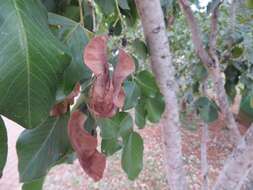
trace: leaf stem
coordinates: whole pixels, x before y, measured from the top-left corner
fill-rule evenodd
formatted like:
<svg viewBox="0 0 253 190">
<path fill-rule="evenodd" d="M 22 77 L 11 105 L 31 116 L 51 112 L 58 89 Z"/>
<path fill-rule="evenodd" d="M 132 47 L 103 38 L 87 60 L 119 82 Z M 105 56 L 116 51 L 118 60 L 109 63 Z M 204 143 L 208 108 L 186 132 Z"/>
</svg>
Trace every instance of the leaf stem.
<svg viewBox="0 0 253 190">
<path fill-rule="evenodd" d="M 118 14 L 119 20 L 120 18 L 121 23 L 123 23 L 123 19 L 120 11 L 118 1 L 117 0 L 113 0 L 115 1 L 116 9 Z M 117 23 L 118 19 L 117 20 L 114 24 L 115 25 Z"/>
<path fill-rule="evenodd" d="M 80 22 L 81 26 L 85 27 L 84 26 L 84 19 L 83 12 L 82 1 L 84 0 L 78 0 L 79 5 L 80 17 Z"/>
</svg>

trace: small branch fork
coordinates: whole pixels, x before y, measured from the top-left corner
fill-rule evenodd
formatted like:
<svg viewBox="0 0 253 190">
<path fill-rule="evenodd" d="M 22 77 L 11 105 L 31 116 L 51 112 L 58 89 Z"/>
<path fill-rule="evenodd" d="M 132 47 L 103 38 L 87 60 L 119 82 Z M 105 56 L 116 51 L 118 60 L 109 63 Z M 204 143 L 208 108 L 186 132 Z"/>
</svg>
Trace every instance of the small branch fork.
<svg viewBox="0 0 253 190">
<path fill-rule="evenodd" d="M 201 37 L 201 33 L 198 26 L 196 19 L 194 16 L 189 3 L 188 0 L 178 0 L 180 6 L 185 16 L 190 29 L 191 33 L 192 40 L 194 45 L 196 54 L 197 54 L 201 61 L 207 69 L 213 81 L 215 91 L 216 91 L 218 101 L 223 114 L 224 114 L 227 127 L 231 130 L 231 138 L 234 144 L 238 144 L 237 143 L 241 137 L 240 133 L 237 126 L 236 122 L 232 113 L 230 110 L 229 104 L 226 93 L 224 88 L 224 84 L 221 72 L 219 66 L 219 61 L 218 57 L 216 53 L 216 44 L 218 25 L 218 13 L 219 7 L 222 2 L 221 0 L 213 9 L 211 17 L 211 30 L 209 38 L 209 51 L 206 50 Z"/>
</svg>

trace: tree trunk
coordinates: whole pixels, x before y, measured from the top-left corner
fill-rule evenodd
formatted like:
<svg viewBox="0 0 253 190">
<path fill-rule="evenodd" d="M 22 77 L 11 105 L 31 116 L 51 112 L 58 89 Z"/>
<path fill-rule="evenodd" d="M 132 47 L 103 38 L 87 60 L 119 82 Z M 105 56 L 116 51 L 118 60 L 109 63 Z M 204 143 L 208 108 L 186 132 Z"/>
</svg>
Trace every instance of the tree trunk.
<svg viewBox="0 0 253 190">
<path fill-rule="evenodd" d="M 169 44 L 165 29 L 164 19 L 161 7 L 159 0 L 136 0 L 137 8 L 139 12 L 142 23 L 146 40 L 150 51 L 152 68 L 161 91 L 164 96 L 166 106 L 165 111 L 161 120 L 160 124 L 162 131 L 162 136 L 164 148 L 165 166 L 167 174 L 167 181 L 169 185 L 170 190 L 186 190 L 186 182 L 185 173 L 183 167 L 181 144 L 181 135 L 180 128 L 179 111 L 177 99 L 176 95 L 177 87 L 174 76 L 175 72 L 173 67 L 169 48 Z"/>
<path fill-rule="evenodd" d="M 245 173 L 247 173 L 252 166 L 253 162 L 253 125 L 251 125 L 250 129 L 246 132 L 245 136 L 241 139 L 239 143 L 226 162 L 226 163 L 218 178 L 214 187 L 213 190 L 232 190 L 239 189 L 241 188 L 237 186 L 242 184 L 240 182 L 243 177 Z"/>
</svg>

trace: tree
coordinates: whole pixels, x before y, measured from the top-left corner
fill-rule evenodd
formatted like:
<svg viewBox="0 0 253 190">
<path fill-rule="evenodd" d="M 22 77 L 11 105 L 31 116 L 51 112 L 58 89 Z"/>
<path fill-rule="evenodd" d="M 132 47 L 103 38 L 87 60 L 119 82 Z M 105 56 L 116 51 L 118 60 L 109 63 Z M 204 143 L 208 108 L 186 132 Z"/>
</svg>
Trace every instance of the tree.
<svg viewBox="0 0 253 190">
<path fill-rule="evenodd" d="M 162 129 L 164 149 L 165 162 L 165 166 L 167 171 L 167 179 L 169 186 L 171 190 L 178 189 L 187 189 L 186 184 L 185 174 L 183 170 L 180 127 L 181 125 L 179 119 L 179 113 L 176 94 L 177 90 L 177 87 L 174 82 L 175 81 L 174 77 L 175 73 L 171 60 L 171 55 L 169 51 L 169 46 L 168 39 L 166 36 L 165 27 L 162 10 L 160 4 L 158 0 L 151 1 L 147 0 L 137 0 L 136 2 L 140 15 L 147 43 L 149 47 L 151 59 L 152 69 L 154 72 L 160 88 L 165 100 L 165 112 L 162 120 L 160 123 Z M 150 14 L 150 12 L 154 12 L 154 14 Z"/>
</svg>

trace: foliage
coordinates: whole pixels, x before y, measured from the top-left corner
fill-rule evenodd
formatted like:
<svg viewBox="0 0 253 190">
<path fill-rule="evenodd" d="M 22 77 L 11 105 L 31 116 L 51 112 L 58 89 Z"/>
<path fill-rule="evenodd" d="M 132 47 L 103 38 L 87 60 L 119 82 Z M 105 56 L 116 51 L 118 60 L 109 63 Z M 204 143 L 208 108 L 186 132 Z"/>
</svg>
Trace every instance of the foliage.
<svg viewBox="0 0 253 190">
<path fill-rule="evenodd" d="M 1 117 L 0 118 L 0 145 L 1 145 L 0 148 L 0 178 L 2 175 L 4 166 L 5 166 L 7 159 L 8 146 L 7 143 L 8 139 L 7 141 L 7 132 L 3 121 Z"/>
<path fill-rule="evenodd" d="M 136 114 L 142 115 L 138 110 L 139 102 L 143 99 L 143 105 L 145 113 L 142 119 L 141 129 L 145 126 L 146 120 L 153 122 L 159 122 L 164 109 L 164 103 L 152 73 L 145 67 L 139 67 L 139 62 L 144 63 L 148 56 L 148 51 L 140 31 L 133 36 L 133 30 L 139 30 L 137 9 L 133 0 L 113 0 L 103 1 L 97 0 L 93 3 L 87 0 L 82 0 L 80 5 L 77 0 L 29 0 L 25 1 L 16 0 L 0 2 L 0 25 L 1 29 L 0 40 L 6 46 L 0 50 L 1 54 L 0 63 L 1 82 L 0 86 L 1 92 L 0 113 L 18 123 L 25 129 L 17 141 L 17 150 L 19 162 L 19 168 L 20 182 L 24 183 L 23 189 L 41 189 L 46 174 L 54 165 L 73 160 L 74 151 L 83 169 L 96 181 L 102 178 L 105 162 L 104 155 L 109 156 L 122 149 L 122 167 L 131 180 L 135 179 L 142 169 L 143 153 L 143 142 L 141 137 L 134 129 L 134 122 L 130 113 L 132 109 L 136 109 Z M 97 108 L 106 100 L 98 102 L 101 90 L 105 86 L 112 86 L 108 97 L 113 100 L 114 107 L 111 115 L 98 114 Z M 0 128 L 1 141 L 0 146 L 1 153 L 0 164 L 0 170 L 3 170 L 7 156 L 7 136 L 4 124 L 1 119 Z M 103 34 L 107 39 L 104 44 L 104 49 L 98 46 L 96 54 L 91 47 L 90 54 L 88 48 L 99 43 L 93 36 Z M 99 51 L 104 52 L 103 57 L 108 56 L 108 60 L 97 60 L 99 64 L 105 62 L 102 76 L 93 66 L 97 67 L 96 56 L 99 55 Z M 102 141 L 102 154 L 96 150 L 97 142 L 96 126 L 100 126 Z M 74 99 L 79 93 L 79 87 L 78 82 L 81 86 L 81 95 L 73 109 L 73 114 L 70 113 L 70 105 L 74 103 Z M 76 123 L 80 118 L 75 115 L 78 111 L 84 113 L 86 119 L 81 123 Z M 92 150 L 84 148 L 92 141 L 94 145 Z M 109 109 L 111 99 L 108 104 L 104 104 L 104 109 Z M 132 27 L 132 31 L 127 31 L 127 27 Z M 85 137 L 79 139 L 80 133 Z M 132 56 L 126 52 L 132 52 L 134 56 Z M 129 72 L 125 73 L 127 67 L 129 67 Z M 113 74 L 113 79 L 107 80 Z M 99 86 L 102 82 L 106 85 Z M 92 40 L 96 42 L 92 46 Z M 121 42 L 123 47 L 119 49 Z M 114 67 L 114 73 L 110 72 Z M 95 78 L 91 75 L 93 71 Z M 92 61 L 96 62 L 94 66 Z"/>
<path fill-rule="evenodd" d="M 55 165 L 72 161 L 74 152 L 85 172 L 89 174 L 95 181 L 101 179 L 105 165 L 105 157 L 113 155 L 116 151 L 122 151 L 121 159 L 122 167 L 130 180 L 136 179 L 141 171 L 143 159 L 143 141 L 136 128 L 143 129 L 149 122 L 158 124 L 165 109 L 165 105 L 163 97 L 148 64 L 149 58 L 149 50 L 142 33 L 136 6 L 134 0 L 97 0 L 93 1 L 85 0 L 14 0 L 0 2 L 0 42 L 5 45 L 0 51 L 0 97 L 0 113 L 18 123 L 25 129 L 18 139 L 17 146 L 20 180 L 24 184 L 23 189 L 41 190 L 46 173 Z M 196 56 L 194 52 L 186 22 L 175 0 L 160 0 L 167 28 L 167 32 L 173 57 L 173 63 L 176 69 L 176 81 L 179 86 L 178 96 L 181 102 L 186 103 L 187 109 L 196 110 L 202 120 L 209 123 L 217 119 L 219 109 L 213 100 L 203 95 L 201 88 L 205 80 L 208 84 L 208 88 L 212 88 L 212 82 L 208 77 L 207 71 Z M 235 24 L 231 24 L 228 2 L 224 2 L 220 9 L 218 41 L 217 50 L 225 78 L 225 89 L 232 102 L 238 91 L 239 86 L 243 97 L 243 107 L 252 108 L 252 98 L 248 101 L 252 88 L 253 41 L 252 4 L 252 0 L 248 1 L 237 8 Z M 195 15 L 203 33 L 203 37 L 207 49 L 208 36 L 210 29 L 210 25 L 208 21 L 210 10 L 221 1 L 214 0 L 208 6 L 206 10 L 200 6 L 198 1 L 191 1 L 196 7 Z M 4 124 L 0 119 L 0 174 L 3 170 L 7 157 L 7 136 Z M 98 127 L 100 128 L 101 144 L 101 154 L 97 148 L 97 135 Z M 85 115 L 79 118 L 76 113 Z M 78 94 L 78 99 L 73 101 Z M 69 106 L 74 103 L 73 107 Z"/>
</svg>

